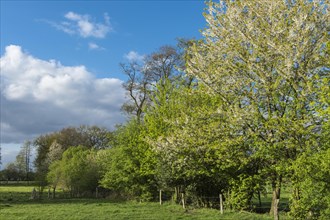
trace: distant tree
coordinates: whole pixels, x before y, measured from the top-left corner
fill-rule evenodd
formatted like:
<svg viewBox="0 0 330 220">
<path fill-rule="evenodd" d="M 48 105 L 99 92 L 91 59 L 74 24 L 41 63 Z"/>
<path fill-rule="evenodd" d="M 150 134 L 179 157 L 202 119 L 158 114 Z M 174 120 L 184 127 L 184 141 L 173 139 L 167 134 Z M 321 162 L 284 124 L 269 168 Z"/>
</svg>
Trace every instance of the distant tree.
<svg viewBox="0 0 330 220">
<path fill-rule="evenodd" d="M 86 142 L 84 146 L 87 146 L 88 148 L 92 148 L 97 150 L 109 148 L 110 146 L 109 144 L 112 137 L 112 132 L 105 128 L 96 126 L 89 126 L 83 125 L 77 128 L 78 132 L 82 134 L 85 138 L 86 136 Z"/>
<path fill-rule="evenodd" d="M 58 185 L 64 185 L 62 184 L 61 183 L 62 179 L 63 171 L 62 165 L 60 160 L 56 160 L 51 163 L 49 167 L 49 172 L 47 173 L 47 177 L 46 177 L 48 182 L 52 188 L 52 198 L 55 198 L 56 194 L 56 190 Z"/>
<path fill-rule="evenodd" d="M 16 159 L 15 163 L 17 167 L 19 172 L 22 177 L 23 178 L 28 181 L 29 179 L 29 175 L 31 172 L 32 171 L 31 166 L 31 160 L 32 142 L 30 141 L 25 141 L 21 148 L 21 149 L 16 157 Z"/>
<path fill-rule="evenodd" d="M 85 147 L 81 146 L 77 146 L 75 147 L 71 147 L 64 152 L 62 158 L 54 162 L 50 166 L 50 170 L 47 175 L 47 179 L 51 184 L 55 192 L 57 185 L 61 185 L 63 187 L 70 190 L 72 196 L 80 196 L 81 193 L 88 191 L 93 191 L 98 186 L 99 174 L 98 166 L 95 159 L 96 154 L 96 150 L 90 150 Z"/>
<path fill-rule="evenodd" d="M 15 181 L 20 180 L 21 177 L 18 169 L 16 164 L 14 162 L 12 163 L 8 163 L 5 168 L 2 172 L 3 174 L 3 178 L 8 181 Z"/>
<path fill-rule="evenodd" d="M 51 133 L 49 134 L 41 135 L 35 139 L 33 143 L 35 147 L 36 151 L 36 157 L 34 161 L 34 165 L 36 169 L 36 180 L 38 180 L 41 185 L 44 186 L 47 184 L 46 177 L 50 163 L 49 158 L 49 154 L 48 156 L 50 146 L 56 141 L 58 133 Z"/>
<path fill-rule="evenodd" d="M 183 58 L 177 48 L 170 46 L 163 46 L 157 51 L 151 54 L 146 56 L 143 61 L 139 63 L 136 61 L 131 62 L 127 64 L 122 63 L 121 66 L 124 74 L 129 78 L 123 85 L 127 92 L 129 97 L 129 101 L 122 106 L 123 111 L 131 115 L 136 116 L 138 121 L 141 121 L 142 116 L 146 106 L 151 103 L 150 96 L 155 89 L 155 85 L 160 81 L 164 82 L 168 80 L 174 79 L 182 74 L 180 71 L 180 66 L 182 69 L 183 63 Z"/>
<path fill-rule="evenodd" d="M 65 150 L 66 149 L 63 149 L 62 145 L 57 142 L 57 140 L 55 140 L 50 146 L 48 151 L 47 156 L 45 163 L 50 164 L 61 159 L 62 157 L 62 155 Z"/>
<path fill-rule="evenodd" d="M 104 128 L 99 127 L 95 126 L 82 126 L 78 127 L 68 127 L 63 129 L 59 131 L 37 137 L 34 141 L 37 153 L 36 158 L 34 162 L 39 180 L 43 182 L 43 185 L 46 185 L 46 177 L 49 167 L 51 163 L 62 158 L 63 152 L 71 147 L 80 146 L 84 146 L 90 149 L 104 149 L 109 147 L 109 142 L 111 139 L 111 132 Z"/>
</svg>

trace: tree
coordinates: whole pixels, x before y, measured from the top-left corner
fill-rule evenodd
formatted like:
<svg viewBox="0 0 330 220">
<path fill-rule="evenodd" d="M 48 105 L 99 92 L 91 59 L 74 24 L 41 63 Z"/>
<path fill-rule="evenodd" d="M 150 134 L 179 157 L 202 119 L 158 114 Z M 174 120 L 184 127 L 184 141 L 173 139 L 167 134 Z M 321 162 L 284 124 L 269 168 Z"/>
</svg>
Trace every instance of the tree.
<svg viewBox="0 0 330 220">
<path fill-rule="evenodd" d="M 63 129 L 59 131 L 44 135 L 41 135 L 34 140 L 34 144 L 36 148 L 37 152 L 36 158 L 34 162 L 35 166 L 37 170 L 38 179 L 42 182 L 43 185 L 46 185 L 46 177 L 48 170 L 50 164 L 55 161 L 61 159 L 64 151 L 71 147 L 77 146 L 81 145 L 91 149 L 104 149 L 109 147 L 109 142 L 111 138 L 111 132 L 106 129 L 95 126 L 81 126 L 79 127 L 68 127 Z"/>
<path fill-rule="evenodd" d="M 104 173 L 101 181 L 100 182 L 103 187 L 113 190 L 118 193 L 123 195 L 128 198 L 138 198 L 144 200 L 151 200 L 157 193 L 157 189 L 155 181 L 155 169 L 156 159 L 150 146 L 145 142 L 144 138 L 147 134 L 144 124 L 133 119 L 126 124 L 117 128 L 116 132 L 114 134 L 113 147 L 107 151 L 107 157 L 104 157 L 102 162 Z"/>
<path fill-rule="evenodd" d="M 156 171 L 157 157 L 153 148 L 148 142 L 146 137 L 159 135 L 161 131 L 151 134 L 151 124 L 144 118 L 147 112 L 154 107 L 166 102 L 168 89 L 172 84 L 176 85 L 176 80 L 181 78 L 184 63 L 182 54 L 179 49 L 169 46 L 163 46 L 157 51 L 145 57 L 142 63 L 133 62 L 126 64 L 121 64 L 124 73 L 128 76 L 128 80 L 124 83 L 124 87 L 127 91 L 130 98 L 128 102 L 123 105 L 123 110 L 132 116 L 127 124 L 120 126 L 114 134 L 114 141 L 112 145 L 112 149 L 108 150 L 110 156 L 106 162 L 102 162 L 106 168 L 102 181 L 102 186 L 124 193 L 130 197 L 136 197 L 149 200 L 157 195 Z M 162 93 L 162 100 L 156 95 Z"/>
<path fill-rule="evenodd" d="M 109 148 L 110 147 L 109 144 L 112 137 L 112 133 L 107 129 L 102 127 L 94 126 L 87 126 L 83 125 L 76 129 L 82 134 L 82 135 L 86 137 L 86 143 L 84 143 L 86 147 L 92 148 L 97 150 Z"/>
<path fill-rule="evenodd" d="M 251 167 L 250 163 L 256 163 L 246 155 L 246 145 L 238 145 L 246 140 L 230 139 L 226 140 L 229 130 L 229 124 L 224 114 L 225 110 L 220 108 L 222 101 L 219 97 L 207 94 L 202 86 L 196 87 L 194 86 L 190 87 L 183 83 L 181 84 L 169 84 L 166 90 L 157 89 L 157 105 L 152 106 L 146 113 L 145 120 L 148 131 L 148 141 L 157 154 L 158 160 L 158 166 L 156 175 L 158 182 L 160 188 L 165 188 L 174 187 L 176 192 L 185 192 L 189 199 L 195 203 L 204 206 L 211 205 L 207 197 L 218 197 L 219 193 L 224 194 L 233 184 L 238 185 L 237 180 L 242 180 L 243 175 L 247 170 L 252 174 L 257 173 Z M 253 190 L 247 191 L 246 189 L 247 201 L 242 202 L 242 197 L 234 204 L 238 207 L 243 207 L 247 206 L 252 198 Z"/>
<path fill-rule="evenodd" d="M 330 174 L 330 149 L 328 145 L 328 149 L 318 152 L 306 152 L 300 156 L 294 164 L 295 178 L 294 185 L 297 189 L 294 196 L 291 201 L 292 203 L 290 206 L 290 216 L 296 219 L 327 219 L 330 215 L 330 182 L 329 178 Z"/>
<path fill-rule="evenodd" d="M 85 147 L 81 146 L 77 146 L 75 147 L 71 147 L 64 152 L 61 160 L 54 161 L 50 166 L 50 170 L 47 175 L 47 180 L 52 184 L 53 190 L 53 196 L 55 193 L 55 189 L 59 184 L 63 187 L 70 190 L 72 196 L 80 196 L 81 193 L 89 191 L 93 191 L 98 186 L 99 174 L 98 166 L 95 159 L 96 154 L 96 150 L 90 150 Z"/>
<path fill-rule="evenodd" d="M 57 133 L 51 133 L 49 134 L 41 135 L 36 138 L 33 142 L 34 145 L 36 149 L 36 157 L 34 161 L 34 165 L 36 169 L 36 178 L 39 182 L 40 186 L 44 186 L 47 185 L 46 176 L 47 176 L 48 168 L 50 164 L 48 152 L 51 145 L 55 142 L 57 137 Z"/>
<path fill-rule="evenodd" d="M 329 75 L 324 74 L 317 79 L 317 86 L 318 90 L 317 93 L 320 98 L 317 102 L 313 103 L 312 107 L 319 116 L 323 119 L 315 130 L 318 134 L 319 139 L 312 149 L 310 149 L 300 155 L 294 163 L 293 166 L 294 173 L 293 178 L 293 186 L 295 187 L 295 191 L 291 199 L 290 212 L 289 214 L 296 219 L 327 219 L 330 214 L 330 183 L 329 179 L 330 173 L 330 123 L 329 118 L 330 114 L 330 110 L 329 106 L 330 102 L 330 98 Z M 330 53 L 330 44 L 328 41 L 326 53 L 322 57 L 330 66 L 330 61 L 329 57 Z"/>
<path fill-rule="evenodd" d="M 30 158 L 31 160 L 32 142 L 30 141 L 25 141 L 25 142 L 21 148 L 21 149 L 16 157 L 16 159 L 15 163 L 18 169 L 18 170 L 22 177 L 23 178 L 28 181 L 29 179 L 29 174 L 30 174 L 32 170 L 31 167 L 31 163 Z"/>
<path fill-rule="evenodd" d="M 47 177 L 46 177 L 48 182 L 51 186 L 53 188 L 52 197 L 53 198 L 55 198 L 56 189 L 58 185 L 63 185 L 65 184 L 61 184 L 63 172 L 62 168 L 62 164 L 60 160 L 55 160 L 57 161 L 52 162 L 49 167 L 49 172 L 47 173 Z"/>
<path fill-rule="evenodd" d="M 267 174 L 271 183 L 273 190 L 272 212 L 275 219 L 278 219 L 278 206 L 282 181 L 290 172 L 287 168 L 291 166 L 293 160 L 301 153 L 314 146 L 310 139 L 318 140 L 313 131 L 323 119 L 316 114 L 311 105 L 318 102 L 321 98 L 317 94 L 317 79 L 323 75 L 328 76 L 329 72 L 329 64 L 319 58 L 325 49 L 325 44 L 328 38 L 329 24 L 329 3 L 322 1 L 306 1 L 302 0 L 292 1 L 272 1 L 266 4 L 257 0 L 245 1 L 220 1 L 220 3 L 209 3 L 209 13 L 204 14 L 209 27 L 203 32 L 204 40 L 194 44 L 188 52 L 187 73 L 197 78 L 197 80 L 207 86 L 209 94 L 221 97 L 223 104 L 227 109 L 226 115 L 229 119 L 232 130 L 231 135 L 224 139 L 239 140 L 246 137 L 250 146 L 248 150 L 250 156 L 267 162 L 260 172 Z"/>
<path fill-rule="evenodd" d="M 66 149 L 63 149 L 62 145 L 57 142 L 57 140 L 54 140 L 49 147 L 48 154 L 47 152 L 47 157 L 45 162 L 48 164 L 50 164 L 61 159 L 62 157 L 62 155 L 65 150 Z"/>
<path fill-rule="evenodd" d="M 3 175 L 4 179 L 8 180 L 6 181 L 15 180 L 20 180 L 21 177 L 18 169 L 16 164 L 14 163 L 8 163 L 3 171 Z"/>
<path fill-rule="evenodd" d="M 155 88 L 157 82 L 174 79 L 176 77 L 180 76 L 181 72 L 177 68 L 183 66 L 183 60 L 181 55 L 177 48 L 170 46 L 163 46 L 157 51 L 145 57 L 142 63 L 138 63 L 136 60 L 127 64 L 120 64 L 122 68 L 123 72 L 128 78 L 128 79 L 123 85 L 127 92 L 129 96 L 129 101 L 122 106 L 122 109 L 127 113 L 133 115 L 137 117 L 138 121 L 141 121 L 142 116 L 145 109 L 147 105 L 151 103 L 150 96 Z"/>
</svg>

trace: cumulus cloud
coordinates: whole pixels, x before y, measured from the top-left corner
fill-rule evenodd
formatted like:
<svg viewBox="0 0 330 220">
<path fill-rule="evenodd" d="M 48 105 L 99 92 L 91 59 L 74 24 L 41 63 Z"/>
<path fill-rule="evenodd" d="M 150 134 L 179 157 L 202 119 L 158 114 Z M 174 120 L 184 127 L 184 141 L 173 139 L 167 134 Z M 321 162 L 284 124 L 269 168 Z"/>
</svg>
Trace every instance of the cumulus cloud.
<svg viewBox="0 0 330 220">
<path fill-rule="evenodd" d="M 88 44 L 88 48 L 91 50 L 104 50 L 106 49 L 102 47 L 95 43 L 91 42 Z"/>
<path fill-rule="evenodd" d="M 113 78 L 97 78 L 83 66 L 64 66 L 60 62 L 53 60 L 44 60 L 36 58 L 24 52 L 20 46 L 12 45 L 6 47 L 5 54 L 0 58 L 1 78 L 1 121 L 0 125 L 1 133 L 1 143 L 21 143 L 25 140 L 31 139 L 43 133 L 55 131 L 68 126 L 78 126 L 82 124 L 104 126 L 111 129 L 116 124 L 123 122 L 124 118 L 120 111 L 120 107 L 125 101 L 125 92 L 122 86 L 123 81 Z"/>
<path fill-rule="evenodd" d="M 130 52 L 124 55 L 124 56 L 128 61 L 133 62 L 142 62 L 145 57 L 146 56 L 142 55 L 135 51 L 130 51 Z"/>
<path fill-rule="evenodd" d="M 109 32 L 113 31 L 113 29 L 110 23 L 110 19 L 107 13 L 104 14 L 104 22 L 100 23 L 93 21 L 93 20 L 90 15 L 86 14 L 82 15 L 71 11 L 65 14 L 64 17 L 66 20 L 59 23 L 55 22 L 47 22 L 50 24 L 59 30 L 60 30 L 71 35 L 76 34 L 84 38 L 92 37 L 99 38 L 105 38 L 105 37 Z"/>
</svg>

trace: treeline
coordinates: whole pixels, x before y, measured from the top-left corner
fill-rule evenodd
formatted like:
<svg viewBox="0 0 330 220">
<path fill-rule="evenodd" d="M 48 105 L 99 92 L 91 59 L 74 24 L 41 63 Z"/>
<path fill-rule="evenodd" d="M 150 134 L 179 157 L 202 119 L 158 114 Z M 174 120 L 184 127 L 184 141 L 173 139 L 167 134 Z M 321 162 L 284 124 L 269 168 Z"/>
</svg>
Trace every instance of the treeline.
<svg viewBox="0 0 330 220">
<path fill-rule="evenodd" d="M 268 4 L 255 0 L 241 1 L 223 1 L 208 4 L 208 11 L 205 15 L 208 26 L 203 32 L 203 40 L 180 40 L 177 47 L 165 46 L 145 57 L 144 61 L 120 64 L 128 79 L 123 85 L 130 99 L 121 109 L 128 114 L 128 121 L 111 132 L 95 127 L 69 128 L 57 133 L 40 136 L 33 142 L 37 149 L 36 167 L 38 178 L 54 188 L 64 187 L 75 195 L 94 190 L 100 186 L 123 198 L 146 200 L 156 200 L 160 190 L 172 192 L 173 199 L 179 203 L 182 193 L 188 203 L 201 206 L 212 206 L 207 198 L 223 196 L 227 209 L 252 210 L 252 200 L 265 192 L 267 186 L 272 187 L 272 203 L 269 211 L 277 220 L 282 185 L 290 186 L 292 193 L 289 215 L 295 219 L 327 219 L 330 215 L 330 136 L 329 107 L 330 97 L 329 74 L 330 70 L 329 15 L 329 5 L 327 1 L 273 1 Z"/>
<path fill-rule="evenodd" d="M 10 181 L 30 181 L 35 179 L 35 172 L 33 172 L 32 165 L 31 157 L 33 145 L 31 141 L 26 141 L 21 147 L 21 149 L 17 155 L 15 161 L 10 163 L 6 165 L 5 169 L 1 170 L 0 173 L 0 181 L 7 181 L 7 183 Z"/>
</svg>

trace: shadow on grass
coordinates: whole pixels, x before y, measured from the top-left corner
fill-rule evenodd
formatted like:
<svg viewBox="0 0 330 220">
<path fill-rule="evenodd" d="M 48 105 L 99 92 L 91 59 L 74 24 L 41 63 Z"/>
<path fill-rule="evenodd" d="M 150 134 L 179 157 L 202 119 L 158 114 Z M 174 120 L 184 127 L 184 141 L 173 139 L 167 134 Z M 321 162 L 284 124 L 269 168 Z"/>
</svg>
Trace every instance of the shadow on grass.
<svg viewBox="0 0 330 220">
<path fill-rule="evenodd" d="M 68 204 L 72 203 L 79 204 L 84 204 L 105 203 L 123 203 L 123 204 L 127 202 L 126 200 L 115 199 L 99 198 L 55 198 L 47 198 L 47 193 L 43 193 L 41 198 L 31 199 L 31 193 L 23 192 L 1 192 L 0 201 L 0 206 L 6 205 L 8 208 L 10 205 L 25 204 Z M 59 195 L 62 196 L 64 195 Z"/>
<path fill-rule="evenodd" d="M 261 206 L 259 206 L 255 205 L 251 211 L 256 213 L 261 214 L 269 213 L 271 208 L 271 202 L 269 201 L 266 201 L 262 202 Z M 289 212 L 289 199 L 285 198 L 283 199 L 281 199 L 279 205 L 279 211 Z"/>
</svg>

